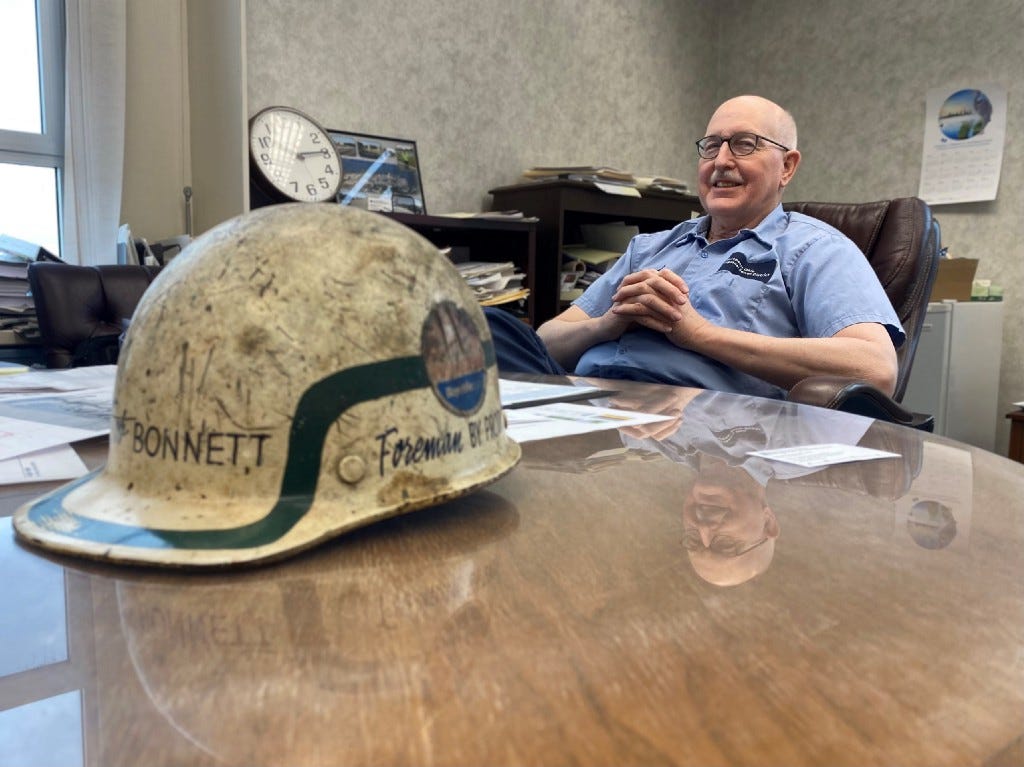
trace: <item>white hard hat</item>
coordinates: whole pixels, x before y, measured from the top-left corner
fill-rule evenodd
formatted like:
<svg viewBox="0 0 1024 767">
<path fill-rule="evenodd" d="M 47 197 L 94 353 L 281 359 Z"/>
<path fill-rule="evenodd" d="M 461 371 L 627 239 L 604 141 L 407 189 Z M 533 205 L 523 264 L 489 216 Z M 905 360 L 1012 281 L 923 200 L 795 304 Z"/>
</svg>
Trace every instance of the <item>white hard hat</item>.
<svg viewBox="0 0 1024 767">
<path fill-rule="evenodd" d="M 429 241 L 384 216 L 336 205 L 296 204 L 263 208 L 224 223 L 195 240 L 161 272 L 139 304 L 119 359 L 109 455 L 105 468 L 20 508 L 13 521 L 19 537 L 44 548 L 106 560 L 170 566 L 221 566 L 280 558 L 367 522 L 431 505 L 489 483 L 513 468 L 520 456 L 519 447 L 504 432 L 493 346 L 483 313 L 453 266 Z"/>
</svg>

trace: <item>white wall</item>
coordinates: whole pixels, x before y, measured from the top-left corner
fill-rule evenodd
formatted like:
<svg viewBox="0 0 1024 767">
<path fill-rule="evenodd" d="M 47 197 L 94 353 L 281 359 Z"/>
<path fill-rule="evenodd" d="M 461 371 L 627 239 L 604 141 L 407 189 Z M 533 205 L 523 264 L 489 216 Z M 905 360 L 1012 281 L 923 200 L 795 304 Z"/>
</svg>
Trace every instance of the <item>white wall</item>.
<svg viewBox="0 0 1024 767">
<path fill-rule="evenodd" d="M 129 223 L 134 233 L 153 241 L 185 232 L 183 188 L 191 179 L 189 146 L 186 19 L 184 0 L 132 0 L 126 3 L 127 41 L 125 154 L 121 223 Z"/>
<path fill-rule="evenodd" d="M 248 120 L 246 96 L 245 0 L 188 0 L 188 64 L 190 89 L 193 226 L 197 234 L 248 209 Z"/>
</svg>

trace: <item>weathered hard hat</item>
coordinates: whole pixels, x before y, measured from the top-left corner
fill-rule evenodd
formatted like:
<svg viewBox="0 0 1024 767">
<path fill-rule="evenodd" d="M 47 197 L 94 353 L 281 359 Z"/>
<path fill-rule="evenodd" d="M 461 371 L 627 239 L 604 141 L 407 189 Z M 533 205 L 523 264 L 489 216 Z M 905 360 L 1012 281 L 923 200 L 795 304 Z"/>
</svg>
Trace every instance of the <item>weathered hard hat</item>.
<svg viewBox="0 0 1024 767">
<path fill-rule="evenodd" d="M 194 241 L 163 270 L 139 303 L 119 360 L 107 466 L 19 509 L 13 522 L 20 538 L 46 548 L 105 560 L 171 566 L 221 566 L 279 558 L 373 520 L 414 510 L 469 492 L 509 472 L 520 457 L 519 446 L 505 434 L 492 341 L 482 311 L 452 265 L 430 242 L 386 217 L 336 205 L 296 204 L 263 208 L 220 225 Z"/>
</svg>

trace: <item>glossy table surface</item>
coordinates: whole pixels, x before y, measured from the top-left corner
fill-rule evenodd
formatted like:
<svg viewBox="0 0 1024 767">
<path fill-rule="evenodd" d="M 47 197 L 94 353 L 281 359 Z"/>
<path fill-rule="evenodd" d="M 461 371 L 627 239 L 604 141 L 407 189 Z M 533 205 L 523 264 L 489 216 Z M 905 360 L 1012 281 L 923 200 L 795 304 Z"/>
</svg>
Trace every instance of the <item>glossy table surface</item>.
<svg viewBox="0 0 1024 767">
<path fill-rule="evenodd" d="M 9 515 L 52 484 L 7 486 L 0 496 L 0 629 L 0 763 L 62 765 L 669 765 L 989 765 L 1024 763 L 1024 466 L 982 450 L 914 431 L 791 404 L 655 386 L 618 384 L 601 403 L 671 414 L 672 420 L 627 433 L 614 430 L 525 444 L 523 461 L 509 475 L 465 498 L 363 528 L 274 565 L 214 573 L 174 573 L 45 556 L 13 539 Z M 751 457 L 750 450 L 823 443 L 868 445 L 900 456 L 812 469 Z M 76 446 L 91 467 L 104 462 L 103 440 Z"/>
</svg>

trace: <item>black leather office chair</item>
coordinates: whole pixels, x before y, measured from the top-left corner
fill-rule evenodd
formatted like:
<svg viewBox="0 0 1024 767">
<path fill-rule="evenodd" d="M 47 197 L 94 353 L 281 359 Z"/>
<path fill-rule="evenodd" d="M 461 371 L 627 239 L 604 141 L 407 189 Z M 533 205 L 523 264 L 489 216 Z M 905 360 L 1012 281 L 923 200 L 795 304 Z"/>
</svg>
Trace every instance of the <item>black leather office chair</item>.
<svg viewBox="0 0 1024 767">
<path fill-rule="evenodd" d="M 118 340 L 141 297 L 160 270 L 157 266 L 129 265 L 82 266 L 63 263 L 35 262 L 28 267 L 28 280 L 36 311 L 45 362 L 49 368 L 66 368 L 87 365 L 116 363 L 119 350 Z"/>
<path fill-rule="evenodd" d="M 804 379 L 789 391 L 789 400 L 851 412 L 930 431 L 934 429 L 934 416 L 912 413 L 900 405 L 907 386 L 940 256 L 940 229 L 927 204 L 917 198 L 898 198 L 891 200 L 863 203 L 835 203 L 801 202 L 784 203 L 784 208 L 818 218 L 840 230 L 856 243 L 871 264 L 904 327 L 907 336 L 906 341 L 898 351 L 898 377 L 892 398 L 863 381 L 833 376 L 815 376 Z"/>
</svg>

